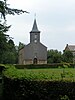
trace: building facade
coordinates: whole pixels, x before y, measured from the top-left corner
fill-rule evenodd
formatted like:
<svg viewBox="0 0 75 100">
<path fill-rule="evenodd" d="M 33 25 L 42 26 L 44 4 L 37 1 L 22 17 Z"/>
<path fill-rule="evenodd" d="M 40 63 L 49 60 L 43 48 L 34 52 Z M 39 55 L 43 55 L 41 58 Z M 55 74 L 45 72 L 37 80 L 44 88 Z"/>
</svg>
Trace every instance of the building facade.
<svg viewBox="0 0 75 100">
<path fill-rule="evenodd" d="M 19 64 L 47 64 L 47 47 L 43 45 L 40 41 L 40 31 L 39 31 L 37 26 L 36 19 L 34 19 L 34 21 L 32 29 L 30 33 L 30 43 L 29 44 L 24 46 L 25 47 L 20 50 L 19 51 Z"/>
</svg>

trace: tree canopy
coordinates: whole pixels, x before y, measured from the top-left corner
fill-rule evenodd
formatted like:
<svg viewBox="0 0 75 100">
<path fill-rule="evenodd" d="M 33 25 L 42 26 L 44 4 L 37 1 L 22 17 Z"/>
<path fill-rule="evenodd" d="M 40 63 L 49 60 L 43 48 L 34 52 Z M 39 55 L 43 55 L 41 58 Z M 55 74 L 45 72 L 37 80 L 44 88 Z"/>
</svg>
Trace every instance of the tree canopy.
<svg viewBox="0 0 75 100">
<path fill-rule="evenodd" d="M 48 50 L 47 53 L 47 62 L 50 63 L 60 63 L 64 62 L 69 63 L 73 63 L 73 59 L 74 59 L 73 53 L 69 50 L 65 51 L 62 53 L 60 51 L 56 50 Z"/>
<path fill-rule="evenodd" d="M 48 63 L 60 63 L 62 60 L 62 56 L 61 52 L 60 52 L 57 50 L 48 50 L 47 55 L 47 59 Z"/>
<path fill-rule="evenodd" d="M 73 53 L 69 50 L 65 51 L 64 51 L 62 56 L 63 58 L 63 62 L 73 63 Z"/>
<path fill-rule="evenodd" d="M 11 26 L 12 25 L 9 26 L 6 24 L 7 20 L 6 21 L 6 16 L 7 14 L 11 15 L 15 15 L 15 14 L 19 15 L 23 13 L 30 13 L 26 11 L 13 8 L 12 8 L 7 4 L 7 0 L 0 0 L 0 63 L 15 63 L 17 58 L 16 59 L 17 55 L 16 57 L 17 54 L 16 49 L 14 43 L 13 39 L 12 41 L 10 37 L 10 36 L 5 33 L 9 30 L 9 29 Z"/>
</svg>

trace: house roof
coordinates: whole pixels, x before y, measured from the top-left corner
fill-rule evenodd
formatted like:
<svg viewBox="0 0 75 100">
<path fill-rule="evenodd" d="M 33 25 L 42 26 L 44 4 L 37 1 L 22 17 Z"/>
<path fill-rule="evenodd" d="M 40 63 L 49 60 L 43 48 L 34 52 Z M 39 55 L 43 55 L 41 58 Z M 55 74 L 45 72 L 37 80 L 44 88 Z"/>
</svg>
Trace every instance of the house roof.
<svg viewBox="0 0 75 100">
<path fill-rule="evenodd" d="M 68 45 L 67 43 L 65 50 L 75 51 L 75 45 Z"/>
<path fill-rule="evenodd" d="M 38 29 L 36 21 L 36 19 L 34 19 L 34 23 L 32 29 L 30 33 L 39 32 L 40 32 Z"/>
</svg>

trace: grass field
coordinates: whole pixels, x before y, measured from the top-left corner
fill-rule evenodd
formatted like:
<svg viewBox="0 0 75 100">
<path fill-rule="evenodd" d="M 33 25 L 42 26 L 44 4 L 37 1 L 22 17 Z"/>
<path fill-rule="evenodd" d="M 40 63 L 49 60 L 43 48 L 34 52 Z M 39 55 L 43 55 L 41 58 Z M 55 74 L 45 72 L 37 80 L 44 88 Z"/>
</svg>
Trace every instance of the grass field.
<svg viewBox="0 0 75 100">
<path fill-rule="evenodd" d="M 14 78 L 24 79 L 31 80 L 45 80 L 48 81 L 46 80 L 54 81 L 52 80 L 58 81 L 62 81 L 60 80 L 67 81 L 75 81 L 75 68 L 52 68 L 48 69 L 50 68 L 46 69 L 17 69 L 14 67 L 11 67 L 7 68 L 7 70 L 3 72 L 4 75 L 13 79 Z"/>
</svg>

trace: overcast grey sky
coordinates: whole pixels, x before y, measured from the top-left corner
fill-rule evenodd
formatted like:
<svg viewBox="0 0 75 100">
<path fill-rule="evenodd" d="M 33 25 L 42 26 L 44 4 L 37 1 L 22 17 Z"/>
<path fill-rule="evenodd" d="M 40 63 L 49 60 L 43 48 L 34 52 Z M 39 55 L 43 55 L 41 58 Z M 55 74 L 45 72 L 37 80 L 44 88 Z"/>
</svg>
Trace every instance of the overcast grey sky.
<svg viewBox="0 0 75 100">
<path fill-rule="evenodd" d="M 64 47 L 65 49 L 66 44 L 74 45 L 75 43 L 75 0 L 8 0 L 8 4 L 10 4 L 10 7 L 15 8 L 22 9 L 27 11 L 31 13 L 29 14 L 25 14 L 27 13 L 17 16 L 19 15 L 13 16 L 9 16 L 8 14 L 7 19 L 7 23 L 8 25 L 12 25 L 12 26 L 7 34 L 8 34 L 14 38 L 14 41 L 16 45 L 18 45 L 20 41 L 21 42 L 25 44 L 28 44 L 30 41 L 30 36 L 29 32 L 31 31 L 33 24 L 34 19 L 34 15 L 36 12 L 36 17 L 38 28 L 41 32 L 40 34 L 41 36 L 41 42 L 47 46 L 49 50 L 50 49 L 56 49 L 60 51 L 63 51 Z"/>
</svg>

